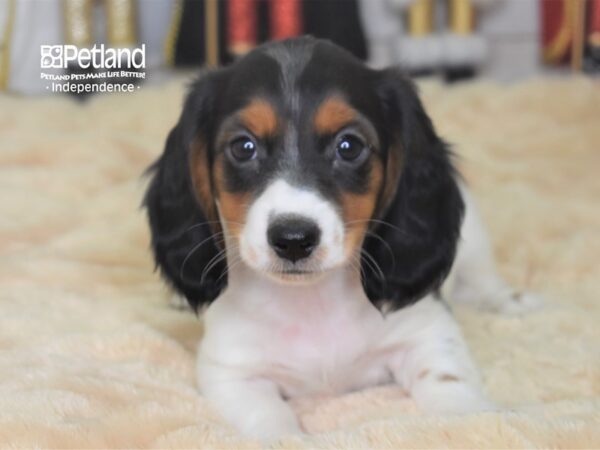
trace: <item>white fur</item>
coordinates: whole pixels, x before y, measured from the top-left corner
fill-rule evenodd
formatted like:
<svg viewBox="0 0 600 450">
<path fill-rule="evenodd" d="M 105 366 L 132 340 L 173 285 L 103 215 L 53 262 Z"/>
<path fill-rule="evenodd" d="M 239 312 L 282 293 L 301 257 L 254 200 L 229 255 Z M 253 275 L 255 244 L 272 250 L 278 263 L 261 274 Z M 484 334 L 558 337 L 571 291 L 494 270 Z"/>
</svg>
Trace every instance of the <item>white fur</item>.
<svg viewBox="0 0 600 450">
<path fill-rule="evenodd" d="M 433 413 L 482 411 L 493 407 L 482 391 L 478 374 L 457 324 L 445 303 L 429 296 L 409 307 L 384 315 L 372 305 L 364 294 L 357 269 L 349 264 L 330 270 L 312 284 L 292 285 L 279 283 L 242 263 L 230 267 L 228 288 L 207 310 L 205 316 L 205 335 L 199 346 L 197 372 L 199 385 L 203 393 L 226 419 L 246 435 L 269 440 L 285 434 L 302 433 L 301 426 L 285 399 L 310 394 L 337 394 L 383 383 L 395 382 L 408 392 L 423 411 Z M 463 292 L 469 304 L 481 299 L 489 306 L 501 309 L 500 301 L 507 300 L 505 294 L 495 295 L 494 288 L 504 292 L 505 285 L 495 273 L 488 243 L 469 196 L 465 191 L 468 211 L 464 226 L 463 246 L 447 287 L 454 295 Z M 284 182 L 276 182 L 269 188 L 250 210 L 246 240 L 255 235 L 255 245 L 266 245 L 257 233 L 266 231 L 264 215 L 274 209 L 312 215 L 332 236 L 339 225 L 321 199 L 313 193 L 293 188 Z"/>
<path fill-rule="evenodd" d="M 246 222 L 240 238 L 240 255 L 246 263 L 257 270 L 264 271 L 281 270 L 286 263 L 280 260 L 270 247 L 267 240 L 267 230 L 270 222 L 279 216 L 292 215 L 301 216 L 315 222 L 321 231 L 320 243 L 313 253 L 311 257 L 296 264 L 297 268 L 321 271 L 330 269 L 342 263 L 346 258 L 344 250 L 344 235 L 345 231 L 343 221 L 331 203 L 322 198 L 317 192 L 304 188 L 294 187 L 283 179 L 275 179 L 253 203 L 248 212 Z"/>
</svg>

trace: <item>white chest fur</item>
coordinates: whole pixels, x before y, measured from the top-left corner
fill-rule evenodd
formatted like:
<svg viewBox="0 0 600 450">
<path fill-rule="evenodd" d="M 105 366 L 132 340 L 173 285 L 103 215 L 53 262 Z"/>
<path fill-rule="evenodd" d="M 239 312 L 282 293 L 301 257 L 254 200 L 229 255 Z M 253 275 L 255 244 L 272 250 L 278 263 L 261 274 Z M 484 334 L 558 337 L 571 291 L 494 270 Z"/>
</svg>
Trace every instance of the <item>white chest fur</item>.
<svg viewBox="0 0 600 450">
<path fill-rule="evenodd" d="M 275 382 L 284 395 L 290 397 L 312 393 L 337 393 L 383 382 L 390 379 L 386 366 L 386 357 L 392 349 L 381 347 L 390 324 L 367 299 L 356 274 L 341 270 L 329 274 L 317 283 L 307 286 L 281 285 L 266 279 L 260 279 L 242 269 L 236 273 L 232 283 L 222 297 L 207 310 L 205 317 L 206 332 L 200 348 L 200 359 L 213 361 L 252 377 L 266 378 Z"/>
</svg>

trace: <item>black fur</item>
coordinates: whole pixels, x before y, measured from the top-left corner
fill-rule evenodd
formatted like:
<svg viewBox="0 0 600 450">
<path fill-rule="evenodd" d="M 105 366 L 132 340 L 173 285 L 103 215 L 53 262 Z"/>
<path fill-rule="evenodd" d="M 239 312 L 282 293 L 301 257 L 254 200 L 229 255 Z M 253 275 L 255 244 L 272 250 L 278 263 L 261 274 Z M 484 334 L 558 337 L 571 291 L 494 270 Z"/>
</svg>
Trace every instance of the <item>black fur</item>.
<svg viewBox="0 0 600 450">
<path fill-rule="evenodd" d="M 227 280 L 225 276 L 221 277 L 226 268 L 226 260 L 217 261 L 220 238 L 212 238 L 217 228 L 207 218 L 207 212 L 204 211 L 194 193 L 189 164 L 192 140 L 200 135 L 207 143 L 212 137 L 212 129 L 214 122 L 215 96 L 220 87 L 220 81 L 224 76 L 224 72 L 214 72 L 203 76 L 191 88 L 178 123 L 169 134 L 163 154 L 149 170 L 153 177 L 147 192 L 144 203 L 147 209 L 152 238 L 152 247 L 154 252 L 156 263 L 165 279 L 180 293 L 184 295 L 192 307 L 196 310 L 201 306 L 214 300 L 226 286 Z M 208 264 L 216 261 L 213 267 L 201 277 Z"/>
<path fill-rule="evenodd" d="M 367 234 L 363 247 L 376 261 L 384 276 L 383 280 L 363 256 L 363 272 L 373 276 L 363 277 L 363 285 L 369 298 L 377 305 L 386 302 L 393 311 L 415 301 L 440 286 L 450 270 L 454 259 L 462 221 L 464 206 L 456 181 L 457 176 L 451 162 L 451 154 L 447 145 L 437 136 L 432 123 L 425 111 L 412 84 L 395 70 L 386 70 L 379 90 L 386 112 L 386 128 L 390 133 L 390 152 L 395 151 L 402 167 L 393 199 L 378 218 L 371 231 L 375 236 Z"/>
<path fill-rule="evenodd" d="M 261 47 L 228 68 L 209 73 L 192 86 L 178 124 L 169 135 L 164 153 L 152 168 L 153 178 L 145 199 L 152 233 L 152 245 L 157 263 L 163 275 L 196 309 L 213 301 L 227 285 L 226 260 L 218 258 L 220 236 L 213 238 L 214 224 L 207 223 L 207 213 L 194 194 L 189 166 L 190 146 L 193 139 L 200 137 L 206 144 L 210 164 L 215 154 L 215 134 L 221 121 L 259 92 L 277 104 L 278 112 L 298 130 L 299 145 L 304 149 L 298 166 L 289 167 L 283 137 L 270 145 L 269 156 L 251 177 L 239 178 L 244 174 L 225 165 L 226 177 L 232 187 L 253 189 L 256 194 L 276 170 L 292 171 L 301 184 L 311 185 L 333 202 L 342 191 L 361 192 L 367 180 L 360 170 L 346 173 L 325 162 L 322 150 L 307 126 L 315 105 L 332 92 L 341 92 L 370 123 L 378 135 L 377 157 L 384 162 L 394 156 L 401 163 L 393 181 L 397 184 L 391 201 L 379 205 L 378 213 L 362 248 L 373 258 L 363 256 L 363 286 L 370 300 L 378 306 L 387 301 L 394 310 L 415 301 L 439 286 L 451 268 L 455 253 L 463 211 L 463 206 L 448 148 L 437 135 L 411 83 L 395 70 L 374 71 L 367 68 L 348 53 L 329 43 L 308 38 L 303 38 Z M 292 94 L 288 89 L 297 89 L 301 102 L 291 110 L 287 106 Z"/>
</svg>

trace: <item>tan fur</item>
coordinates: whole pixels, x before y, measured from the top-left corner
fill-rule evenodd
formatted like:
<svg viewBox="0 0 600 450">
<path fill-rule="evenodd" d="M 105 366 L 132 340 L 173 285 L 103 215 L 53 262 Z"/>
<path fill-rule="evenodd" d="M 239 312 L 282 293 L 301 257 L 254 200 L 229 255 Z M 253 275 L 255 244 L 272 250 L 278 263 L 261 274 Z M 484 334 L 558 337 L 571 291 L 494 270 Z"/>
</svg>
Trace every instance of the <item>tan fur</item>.
<svg viewBox="0 0 600 450">
<path fill-rule="evenodd" d="M 378 194 L 380 190 L 383 179 L 383 168 L 381 162 L 374 157 L 370 175 L 370 180 L 367 192 L 363 194 L 356 194 L 346 193 L 342 194 L 342 203 L 343 219 L 346 224 L 346 238 L 345 240 L 346 254 L 351 254 L 357 251 L 363 240 L 365 232 L 368 228 L 370 224 L 369 220 L 373 217 L 378 200 Z"/>
<path fill-rule="evenodd" d="M 226 188 L 223 172 L 223 157 L 218 157 L 215 162 L 214 169 L 214 176 L 216 193 L 219 203 L 219 209 L 222 217 L 227 224 L 227 229 L 236 239 L 238 238 L 246 219 L 246 214 L 249 207 L 250 197 L 248 193 L 235 193 L 229 192 Z"/>
<path fill-rule="evenodd" d="M 399 149 L 396 147 L 388 149 L 388 155 L 385 167 L 385 180 L 382 188 L 382 192 L 378 202 L 378 206 L 377 208 L 378 212 L 387 209 L 387 208 L 393 199 L 397 188 L 399 178 L 401 174 L 402 163 Z"/>
<path fill-rule="evenodd" d="M 258 138 L 265 138 L 272 135 L 276 132 L 278 125 L 277 115 L 273 106 L 267 101 L 263 99 L 254 99 L 238 113 L 241 120 L 246 127 Z"/>
<path fill-rule="evenodd" d="M 207 151 L 204 141 L 200 138 L 196 138 L 192 144 L 190 159 L 190 168 L 193 182 L 197 198 L 201 206 L 207 217 L 207 221 L 216 222 L 218 219 L 212 190 L 211 171 L 209 165 Z M 218 224 L 212 223 L 211 227 L 215 229 L 219 229 Z"/>
<path fill-rule="evenodd" d="M 320 104 L 314 115 L 313 123 L 317 133 L 322 135 L 335 133 L 356 118 L 356 111 L 344 100 L 339 97 L 335 96 L 326 99 Z"/>
</svg>

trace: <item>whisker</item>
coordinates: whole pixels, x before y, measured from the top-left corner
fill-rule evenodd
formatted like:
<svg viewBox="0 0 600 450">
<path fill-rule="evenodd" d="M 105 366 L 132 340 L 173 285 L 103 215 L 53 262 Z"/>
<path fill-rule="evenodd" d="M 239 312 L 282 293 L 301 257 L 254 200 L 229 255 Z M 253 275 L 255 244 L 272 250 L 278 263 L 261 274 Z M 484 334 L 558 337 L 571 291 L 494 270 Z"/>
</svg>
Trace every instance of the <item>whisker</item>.
<svg viewBox="0 0 600 450">
<path fill-rule="evenodd" d="M 376 268 L 381 280 L 385 280 L 385 276 L 382 270 L 373 257 L 370 253 L 363 249 L 361 249 L 361 253 L 369 259 L 375 268 Z"/>
<path fill-rule="evenodd" d="M 222 235 L 225 233 L 223 232 L 217 232 L 206 238 L 199 243 L 195 245 L 194 246 L 188 253 L 184 259 L 181 266 L 179 275 L 182 280 L 185 281 L 184 272 L 185 266 L 190 257 L 203 245 L 215 238 L 217 236 Z"/>
<path fill-rule="evenodd" d="M 223 273 L 219 276 L 215 282 L 216 283 L 218 283 L 223 277 L 229 273 L 231 269 L 243 262 L 242 258 L 237 258 L 236 260 L 230 263 L 228 263 L 223 271 Z"/>
<path fill-rule="evenodd" d="M 354 255 L 353 256 L 349 262 L 352 269 L 358 271 L 362 279 L 366 276 L 366 275 L 362 266 L 360 262 L 360 258 L 357 257 L 359 256 Z"/>
<path fill-rule="evenodd" d="M 357 261 L 359 266 L 363 272 L 364 275 L 366 275 L 366 272 L 364 272 L 363 266 L 362 262 L 364 261 L 365 265 L 373 272 L 375 273 L 376 271 L 374 267 L 373 266 L 371 261 L 365 257 L 366 258 L 361 258 L 361 257 L 357 255 Z"/>
<path fill-rule="evenodd" d="M 396 261 L 394 253 L 391 247 L 382 237 L 371 231 L 368 230 L 364 233 L 380 241 L 385 247 L 391 256 L 392 258 L 392 267 L 395 267 L 396 263 Z"/>
<path fill-rule="evenodd" d="M 227 249 L 225 248 L 217 253 L 213 258 L 211 258 L 203 270 L 200 279 L 200 283 L 204 283 L 203 282 L 205 278 L 213 267 L 217 265 L 220 262 L 226 259 L 227 255 L 226 256 Z"/>
<path fill-rule="evenodd" d="M 239 251 L 239 247 L 235 243 L 231 242 L 228 246 L 219 252 L 208 262 L 203 271 L 201 275 L 200 282 L 202 283 L 208 274 L 216 265 L 222 261 L 227 260 L 227 258 L 233 254 L 232 259 L 234 261 L 239 258 L 240 260 Z M 229 263 L 229 262 L 226 264 L 225 271 Z M 235 251 L 237 253 L 232 253 Z"/>
<path fill-rule="evenodd" d="M 405 236 L 410 237 L 411 235 L 404 230 L 400 228 L 397 226 L 385 221 L 377 219 L 365 219 L 363 220 L 357 220 L 346 222 L 345 221 L 344 225 L 350 225 L 358 223 L 367 223 L 371 222 L 387 226 L 404 235 Z"/>
<path fill-rule="evenodd" d="M 202 222 L 192 225 L 187 229 L 185 231 L 186 233 L 196 228 L 205 225 L 215 224 L 219 224 L 223 223 L 219 220 L 214 220 L 212 221 L 208 221 Z M 228 222 L 243 226 L 245 224 L 241 223 L 232 221 L 228 221 Z"/>
</svg>

